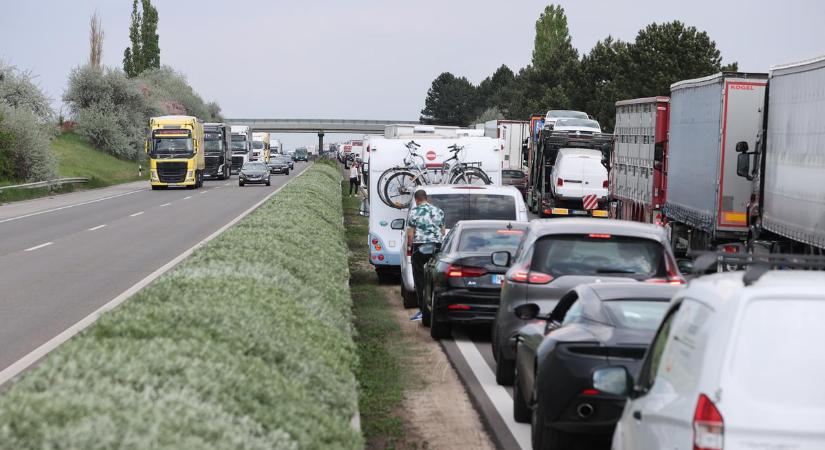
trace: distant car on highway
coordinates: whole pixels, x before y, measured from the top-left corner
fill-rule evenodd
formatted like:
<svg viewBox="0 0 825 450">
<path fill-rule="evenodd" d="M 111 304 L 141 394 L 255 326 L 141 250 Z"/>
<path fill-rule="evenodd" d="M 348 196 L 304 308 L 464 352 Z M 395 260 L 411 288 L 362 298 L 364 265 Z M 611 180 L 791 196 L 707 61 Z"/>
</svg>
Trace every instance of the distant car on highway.
<svg viewBox="0 0 825 450">
<path fill-rule="evenodd" d="M 491 220 L 459 221 L 445 237 L 439 253 L 435 255 L 425 267 L 425 298 L 429 299 L 423 310 L 423 325 L 430 325 L 431 336 L 435 339 L 449 337 L 452 323 L 492 323 L 498 307 L 501 285 L 506 269 L 492 264 L 490 255 L 497 250 L 515 252 L 527 227 L 527 222 Z"/>
<path fill-rule="evenodd" d="M 280 155 L 275 156 L 271 156 L 269 161 L 267 164 L 269 168 L 271 174 L 275 174 L 275 173 L 288 175 L 290 170 L 290 159 Z"/>
<path fill-rule="evenodd" d="M 502 267 L 510 266 L 503 282 L 500 303 L 492 333 L 493 355 L 496 361 L 496 379 L 499 384 L 510 385 L 514 381 L 516 334 L 527 322 L 514 314 L 514 308 L 527 303 L 536 303 L 545 315 L 553 310 L 561 296 L 572 288 L 583 283 L 633 280 L 677 284 L 685 283 L 670 248 L 667 236 L 662 227 L 626 221 L 586 218 L 560 218 L 532 221 L 515 257 L 509 252 L 494 253 L 493 258 Z"/>
<path fill-rule="evenodd" d="M 308 150 L 305 148 L 297 148 L 293 154 L 295 162 L 296 161 L 304 161 L 304 162 L 308 161 Z"/>
<path fill-rule="evenodd" d="M 523 196 L 526 196 L 528 182 L 528 178 L 525 172 L 521 170 L 505 169 L 502 172 L 502 185 L 515 187 L 521 192 Z"/>
<path fill-rule="evenodd" d="M 687 287 L 673 298 L 636 377 L 622 366 L 597 369 L 593 375 L 598 391 L 629 397 L 614 434 L 612 448 L 616 450 L 656 449 L 788 449 L 811 450 L 825 448 L 825 390 L 822 385 L 825 374 L 825 361 L 820 357 L 825 336 L 822 319 L 825 315 L 825 274 L 809 270 L 825 268 L 825 258 L 794 255 L 751 255 L 738 258 L 754 260 L 747 270 L 710 275 L 692 279 Z M 714 259 L 711 264 L 739 264 L 721 255 L 723 260 Z M 771 267 L 808 270 L 766 270 Z"/>
<path fill-rule="evenodd" d="M 638 374 L 645 353 L 668 307 L 670 299 L 684 286 L 633 282 L 618 283 L 598 283 L 579 285 L 564 295 L 549 316 L 540 316 L 538 305 L 530 303 L 517 307 L 515 313 L 523 320 L 534 321 L 520 329 L 517 336 L 516 371 L 513 392 L 513 414 L 516 421 L 532 424 L 533 447 L 542 449 L 595 448 L 608 448 L 616 424 L 626 401 L 624 397 L 599 391 L 594 386 L 593 372 L 600 369 L 621 367 L 633 374 Z"/>
<path fill-rule="evenodd" d="M 246 184 L 265 184 L 266 186 L 270 186 L 270 171 L 268 166 L 262 162 L 254 161 L 252 162 L 248 162 L 243 165 L 239 173 L 239 186 L 243 186 Z"/>
</svg>

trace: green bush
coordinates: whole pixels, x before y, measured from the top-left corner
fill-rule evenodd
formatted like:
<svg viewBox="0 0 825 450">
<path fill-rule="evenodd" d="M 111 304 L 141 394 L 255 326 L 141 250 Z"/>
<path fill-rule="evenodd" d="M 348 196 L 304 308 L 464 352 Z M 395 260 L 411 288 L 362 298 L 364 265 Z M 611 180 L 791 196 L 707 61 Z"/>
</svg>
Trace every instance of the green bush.
<svg viewBox="0 0 825 450">
<path fill-rule="evenodd" d="M 245 219 L 202 248 L 169 273 L 47 357 L 41 364 L 0 397 L 0 447 L 17 449 L 70 448 L 97 449 L 133 449 L 156 448 L 181 449 L 299 449 L 360 448 L 363 444 L 360 434 L 349 425 L 358 405 L 354 373 L 358 364 L 354 346 L 345 239 L 341 217 L 340 172 L 334 167 L 318 163 Z"/>
</svg>

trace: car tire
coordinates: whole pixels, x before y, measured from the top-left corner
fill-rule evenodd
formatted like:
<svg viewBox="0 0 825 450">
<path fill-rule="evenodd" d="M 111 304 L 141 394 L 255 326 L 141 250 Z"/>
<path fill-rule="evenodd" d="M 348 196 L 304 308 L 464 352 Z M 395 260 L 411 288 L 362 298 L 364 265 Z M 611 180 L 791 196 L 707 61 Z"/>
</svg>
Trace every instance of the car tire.
<svg viewBox="0 0 825 450">
<path fill-rule="evenodd" d="M 536 405 L 531 414 L 531 438 L 533 450 L 574 450 L 578 448 L 576 440 L 570 434 L 559 431 L 547 426 L 547 421 L 543 413 L 543 408 Z"/>
<path fill-rule="evenodd" d="M 415 291 L 410 292 L 405 289 L 403 285 L 403 280 L 402 282 L 401 290 L 402 294 L 402 301 L 404 308 L 413 308 L 418 306 L 418 302 L 417 297 Z"/>
<path fill-rule="evenodd" d="M 266 186 L 271 186 L 271 183 L 270 179 L 267 179 L 266 184 L 265 182 Z"/>
<path fill-rule="evenodd" d="M 244 186 L 244 183 L 241 181 L 239 181 L 239 186 L 242 187 Z"/>
<path fill-rule="evenodd" d="M 434 297 L 433 299 L 434 294 L 432 290 L 431 291 L 430 300 L 428 304 L 422 310 L 422 325 L 426 327 L 430 327 L 433 321 L 433 317 L 432 310 L 433 312 Z"/>
<path fill-rule="evenodd" d="M 527 402 L 525 401 L 521 391 L 518 373 L 518 369 L 516 367 L 516 373 L 514 377 L 513 390 L 513 417 L 516 422 L 521 423 L 531 423 L 532 413 Z"/>
<path fill-rule="evenodd" d="M 446 321 L 440 321 L 434 320 L 434 317 L 431 317 L 430 329 L 430 333 L 431 337 L 435 340 L 445 339 L 451 337 L 451 323 Z"/>
<path fill-rule="evenodd" d="M 496 365 L 496 369 L 495 373 L 496 377 L 496 382 L 500 385 L 505 386 L 509 386 L 513 384 L 514 379 L 515 361 L 504 358 L 500 353 Z"/>
<path fill-rule="evenodd" d="M 289 174 L 289 170 L 287 170 L 283 173 L 288 176 Z"/>
</svg>

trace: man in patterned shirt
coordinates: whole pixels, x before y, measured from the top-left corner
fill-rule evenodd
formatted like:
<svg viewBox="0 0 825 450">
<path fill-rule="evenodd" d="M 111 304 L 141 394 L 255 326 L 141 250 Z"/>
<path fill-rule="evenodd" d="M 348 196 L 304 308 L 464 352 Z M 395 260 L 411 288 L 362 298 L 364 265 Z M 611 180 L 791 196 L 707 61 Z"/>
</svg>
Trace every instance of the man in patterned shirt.
<svg viewBox="0 0 825 450">
<path fill-rule="evenodd" d="M 414 283 L 419 305 L 419 311 L 410 320 L 421 320 L 422 314 L 422 307 L 425 301 L 423 297 L 424 267 L 438 248 L 444 233 L 444 211 L 429 203 L 426 192 L 422 189 L 415 192 L 414 198 L 417 205 L 410 210 L 407 221 L 408 226 L 406 240 L 408 254 L 411 254 L 411 260 Z"/>
</svg>

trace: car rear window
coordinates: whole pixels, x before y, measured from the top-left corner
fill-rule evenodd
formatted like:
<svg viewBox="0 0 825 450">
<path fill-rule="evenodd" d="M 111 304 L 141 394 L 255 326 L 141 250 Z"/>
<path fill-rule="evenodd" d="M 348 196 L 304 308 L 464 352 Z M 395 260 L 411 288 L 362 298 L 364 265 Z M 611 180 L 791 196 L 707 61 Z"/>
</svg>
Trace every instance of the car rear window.
<svg viewBox="0 0 825 450">
<path fill-rule="evenodd" d="M 434 194 L 429 196 L 429 201 L 443 210 L 445 214 L 445 228 L 451 228 L 460 220 L 516 220 L 516 201 L 515 197 L 507 195 L 479 194 L 455 193 L 457 194 Z"/>
<path fill-rule="evenodd" d="M 545 236 L 536 242 L 531 268 L 556 277 L 566 275 L 588 275 L 627 276 L 639 279 L 666 276 L 665 249 L 660 243 L 649 239 L 625 236 L 616 236 L 605 234 L 582 234 L 580 235 L 555 235 Z"/>
<path fill-rule="evenodd" d="M 821 347 L 825 339 L 825 329 L 822 325 L 822 319 L 825 315 L 825 299 L 804 299 L 784 298 L 751 301 L 747 306 L 742 319 L 742 326 L 731 353 L 731 379 L 735 380 L 736 388 L 750 399 L 763 404 L 791 407 L 795 410 L 822 411 L 825 407 L 825 391 L 822 387 L 822 382 L 825 378 L 825 364 L 814 362 L 821 353 Z"/>
<path fill-rule="evenodd" d="M 463 230 L 460 237 L 458 249 L 459 252 L 479 252 L 490 253 L 500 251 L 508 251 L 512 253 L 516 250 L 524 233 L 524 230 L 489 228 L 491 229 L 472 228 Z"/>
<path fill-rule="evenodd" d="M 503 170 L 501 175 L 505 178 L 515 178 L 517 179 L 524 178 L 524 172 L 517 170 Z"/>
<path fill-rule="evenodd" d="M 605 308 L 608 312 L 616 325 L 622 328 L 628 328 L 637 330 L 656 331 L 662 320 L 668 308 L 669 304 L 668 299 L 661 299 L 657 301 L 651 300 L 641 300 L 626 299 L 622 300 L 613 300 L 604 302 Z"/>
</svg>

